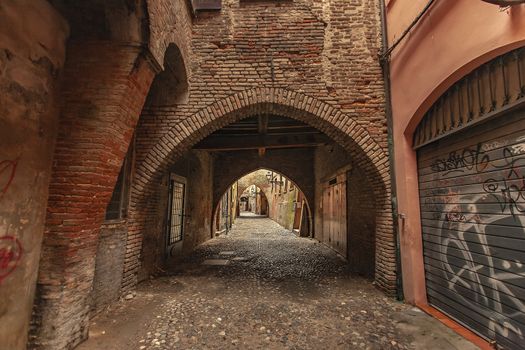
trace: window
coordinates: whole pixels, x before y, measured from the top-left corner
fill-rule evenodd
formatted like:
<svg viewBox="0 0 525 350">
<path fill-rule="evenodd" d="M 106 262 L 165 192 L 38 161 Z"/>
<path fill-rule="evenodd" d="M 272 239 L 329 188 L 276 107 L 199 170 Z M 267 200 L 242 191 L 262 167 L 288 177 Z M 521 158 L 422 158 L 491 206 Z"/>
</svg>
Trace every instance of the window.
<svg viewBox="0 0 525 350">
<path fill-rule="evenodd" d="M 168 205 L 169 211 L 167 226 L 167 245 L 169 246 L 183 240 L 184 230 L 185 205 L 186 179 L 172 174 L 170 177 L 169 190 L 169 201 Z"/>
<path fill-rule="evenodd" d="M 131 162 L 133 150 L 131 145 L 128 153 L 125 158 L 116 183 L 110 200 L 106 209 L 105 220 L 121 220 L 127 217 L 127 213 L 129 192 L 129 181 L 131 170 Z"/>
</svg>

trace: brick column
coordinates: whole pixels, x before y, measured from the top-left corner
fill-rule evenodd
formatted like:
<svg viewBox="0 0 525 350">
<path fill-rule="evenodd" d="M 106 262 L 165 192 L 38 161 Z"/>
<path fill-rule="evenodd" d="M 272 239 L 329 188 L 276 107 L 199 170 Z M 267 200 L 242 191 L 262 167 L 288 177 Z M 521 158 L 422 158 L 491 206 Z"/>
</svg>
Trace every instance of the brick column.
<svg viewBox="0 0 525 350">
<path fill-rule="evenodd" d="M 87 337 L 89 317 L 89 297 L 94 275 L 96 249 L 100 226 L 104 219 L 104 214 L 143 105 L 155 73 L 139 46 L 123 45 L 107 42 L 73 42 L 68 48 L 62 96 L 63 103 L 50 185 L 44 238 L 37 287 L 30 340 L 30 348 L 47 349 L 70 349 Z"/>
</svg>

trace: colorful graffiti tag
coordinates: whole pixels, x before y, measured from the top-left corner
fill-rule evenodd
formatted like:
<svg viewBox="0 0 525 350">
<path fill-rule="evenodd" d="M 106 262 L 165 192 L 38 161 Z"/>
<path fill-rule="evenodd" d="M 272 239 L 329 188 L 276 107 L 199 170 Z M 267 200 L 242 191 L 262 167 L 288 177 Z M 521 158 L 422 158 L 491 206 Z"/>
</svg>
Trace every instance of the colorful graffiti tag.
<svg viewBox="0 0 525 350">
<path fill-rule="evenodd" d="M 450 313 L 460 315 L 461 321 L 465 322 L 499 344 L 525 344 L 525 175 L 525 147 L 516 140 L 506 138 L 451 152 L 444 157 L 434 160 L 423 174 L 421 195 L 425 198 L 422 202 L 423 228 L 427 277 L 427 289 L 431 290 L 430 300 Z"/>
</svg>

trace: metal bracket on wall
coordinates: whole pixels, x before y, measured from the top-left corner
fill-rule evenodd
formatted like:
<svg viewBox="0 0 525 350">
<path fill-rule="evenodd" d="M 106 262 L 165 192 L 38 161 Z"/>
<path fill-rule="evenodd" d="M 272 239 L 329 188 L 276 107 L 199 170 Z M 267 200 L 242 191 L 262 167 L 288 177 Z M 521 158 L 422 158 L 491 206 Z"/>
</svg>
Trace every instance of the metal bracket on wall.
<svg viewBox="0 0 525 350">
<path fill-rule="evenodd" d="M 403 213 L 399 213 L 398 216 L 398 218 L 401 224 L 401 228 L 400 232 L 404 233 L 406 217 L 406 214 Z"/>
</svg>

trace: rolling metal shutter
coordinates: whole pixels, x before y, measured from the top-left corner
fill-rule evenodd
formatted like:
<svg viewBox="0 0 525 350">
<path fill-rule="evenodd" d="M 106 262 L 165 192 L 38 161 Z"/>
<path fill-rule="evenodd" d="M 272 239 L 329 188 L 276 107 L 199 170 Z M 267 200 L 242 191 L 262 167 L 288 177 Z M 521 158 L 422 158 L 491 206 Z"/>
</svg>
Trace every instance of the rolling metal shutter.
<svg viewBox="0 0 525 350">
<path fill-rule="evenodd" d="M 482 336 L 497 343 L 502 349 L 525 349 L 525 110 L 511 113 L 428 144 L 418 150 L 418 166 L 426 284 L 429 303 Z"/>
</svg>

